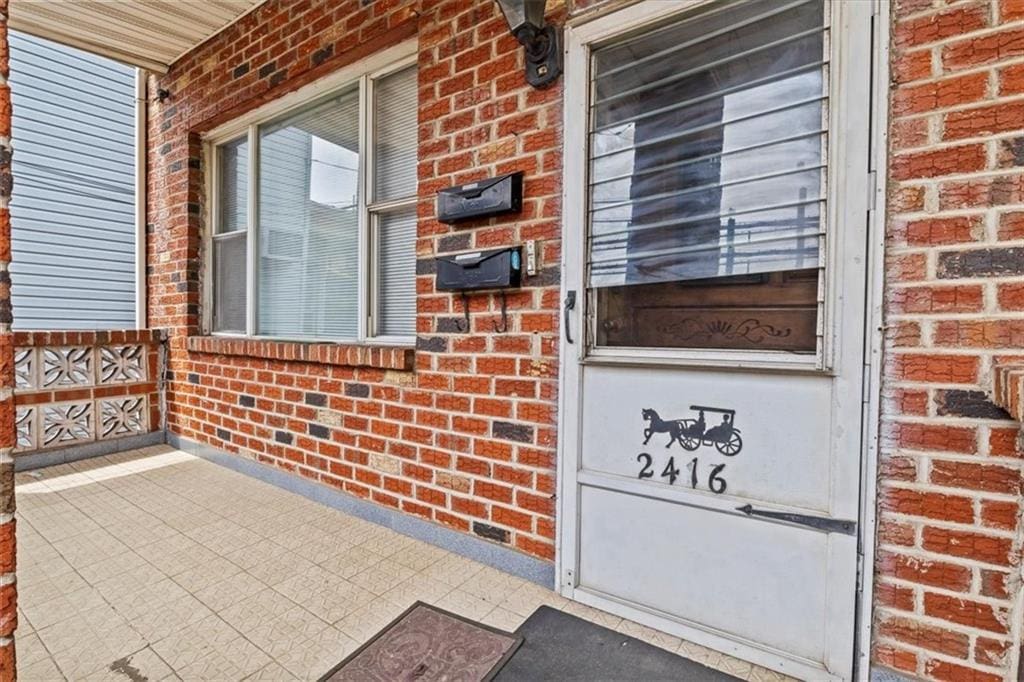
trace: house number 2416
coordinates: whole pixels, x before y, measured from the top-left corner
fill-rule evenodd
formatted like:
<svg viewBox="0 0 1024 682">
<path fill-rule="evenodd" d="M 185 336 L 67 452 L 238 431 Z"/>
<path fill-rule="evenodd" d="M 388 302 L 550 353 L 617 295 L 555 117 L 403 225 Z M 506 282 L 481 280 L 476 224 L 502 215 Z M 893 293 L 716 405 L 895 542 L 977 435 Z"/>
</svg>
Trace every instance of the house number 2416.
<svg viewBox="0 0 1024 682">
<path fill-rule="evenodd" d="M 707 481 L 707 488 L 718 495 L 724 493 L 727 488 L 727 482 L 720 474 L 725 469 L 725 464 L 712 465 Z M 640 453 L 636 459 L 643 465 L 638 475 L 638 479 L 645 479 L 654 477 L 653 458 L 649 453 Z M 675 466 L 674 457 L 669 457 L 668 461 L 660 476 L 668 479 L 669 484 L 674 484 L 682 472 Z M 699 480 L 699 459 L 695 457 L 684 466 L 689 470 L 691 488 L 697 489 Z"/>
</svg>

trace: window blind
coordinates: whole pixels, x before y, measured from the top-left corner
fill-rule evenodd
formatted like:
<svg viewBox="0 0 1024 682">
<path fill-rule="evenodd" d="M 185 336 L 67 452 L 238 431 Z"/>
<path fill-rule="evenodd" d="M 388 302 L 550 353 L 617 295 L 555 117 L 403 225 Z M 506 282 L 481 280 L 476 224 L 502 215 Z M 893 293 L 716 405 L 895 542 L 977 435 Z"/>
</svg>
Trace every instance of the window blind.
<svg viewBox="0 0 1024 682">
<path fill-rule="evenodd" d="M 377 335 L 410 337 L 415 335 L 416 293 L 415 289 L 417 224 L 415 207 L 417 148 L 417 69 L 414 65 L 376 80 L 374 91 L 374 197 L 376 202 L 391 202 L 408 198 L 412 203 L 399 208 L 376 213 L 376 331 Z"/>
<path fill-rule="evenodd" d="M 245 232 L 239 232 L 214 239 L 213 245 L 214 287 L 214 305 L 213 330 L 219 332 L 244 334 L 246 330 L 246 271 L 247 237 Z"/>
<path fill-rule="evenodd" d="M 358 334 L 359 223 L 358 194 L 359 136 L 359 89 L 352 89 L 277 122 L 259 128 L 259 184 L 257 240 L 259 256 L 257 274 L 257 334 L 300 339 L 355 339 Z"/>
<path fill-rule="evenodd" d="M 374 159 L 375 171 L 375 201 L 388 201 L 406 197 L 416 192 L 417 130 L 417 69 L 413 66 L 381 78 L 375 83 L 375 137 Z"/>
<path fill-rule="evenodd" d="M 415 336 L 416 299 L 416 259 L 417 215 L 415 206 L 380 214 L 378 229 L 378 334 L 390 336 Z"/>
<path fill-rule="evenodd" d="M 218 182 L 218 218 L 216 222 L 216 234 L 222 234 L 247 229 L 248 183 L 248 158 L 249 154 L 247 138 L 244 137 L 224 144 L 217 148 L 218 159 L 217 164 L 219 173 Z"/>
<path fill-rule="evenodd" d="M 592 57 L 588 263 L 591 287 L 606 287 L 819 267 L 825 181 L 827 89 L 827 31 L 822 0 L 725 2 L 716 10 L 686 17 L 661 28 L 595 50 Z"/>
<path fill-rule="evenodd" d="M 214 303 L 213 330 L 219 332 L 244 334 L 246 330 L 247 314 L 246 288 L 247 284 L 247 235 L 249 152 L 248 138 L 242 137 L 217 147 L 217 202 L 218 212 L 213 243 L 214 289 Z"/>
</svg>

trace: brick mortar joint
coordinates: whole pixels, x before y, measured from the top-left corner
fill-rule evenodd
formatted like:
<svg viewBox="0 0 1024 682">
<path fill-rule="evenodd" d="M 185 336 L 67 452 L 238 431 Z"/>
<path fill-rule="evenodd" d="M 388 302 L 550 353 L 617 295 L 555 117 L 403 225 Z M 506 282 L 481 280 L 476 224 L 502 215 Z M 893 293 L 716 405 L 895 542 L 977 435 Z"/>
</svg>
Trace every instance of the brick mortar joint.
<svg viewBox="0 0 1024 682">
<path fill-rule="evenodd" d="M 1013 542 L 1017 539 L 1017 531 L 978 525 L 973 522 L 967 523 L 960 523 L 956 521 L 949 521 L 941 518 L 920 516 L 891 509 L 884 509 L 884 515 L 888 518 L 931 528 L 936 530 L 982 534 L 992 538 L 1001 539 Z M 987 498 L 987 501 L 996 502 L 1011 502 L 1015 501 L 1011 494 L 1000 498 Z M 988 565 L 985 561 L 960 558 L 963 562 L 976 561 L 978 565 Z M 980 501 L 972 498 L 972 503 Z M 930 551 L 920 548 L 921 552 Z"/>
<path fill-rule="evenodd" d="M 974 602 L 998 608 L 1008 608 L 1010 602 L 1003 597 L 987 595 L 977 592 L 960 590 L 938 584 L 918 582 L 911 578 L 902 578 L 895 572 L 888 569 L 883 569 L 879 573 L 880 582 L 891 585 L 909 588 L 920 588 L 937 595 L 958 599 L 967 596 Z M 906 559 L 917 560 L 918 565 L 940 563 L 930 559 L 916 555 L 913 551 L 904 551 L 897 553 Z M 971 572 L 978 567 L 957 563 L 948 559 L 941 562 Z M 893 609 L 900 610 L 895 607 L 886 606 L 881 608 L 886 610 Z M 972 626 L 964 625 L 964 627 L 970 628 Z M 967 590 L 971 589 L 969 584 Z"/>
<path fill-rule="evenodd" d="M 1008 643 L 1012 642 L 1012 635 L 1000 633 L 980 628 L 974 628 L 955 622 L 917 612 L 903 611 L 893 608 L 885 609 L 886 620 L 910 621 L 917 625 L 943 630 L 949 633 L 955 633 L 966 638 L 989 638 L 998 640 Z M 884 642 L 897 643 L 901 646 L 919 650 L 932 655 L 944 655 L 952 662 L 956 662 L 961 665 L 975 662 L 946 653 L 890 635 L 879 634 L 875 636 L 877 642 Z M 1001 671 L 1001 666 L 977 662 L 980 666 L 993 671 Z"/>
<path fill-rule="evenodd" d="M 385 453 L 373 452 L 367 457 L 389 457 L 400 463 L 410 463 L 423 468 L 429 469 L 434 473 L 450 474 L 468 479 L 472 482 L 508 487 L 514 492 L 520 491 L 555 500 L 555 494 L 545 492 L 535 487 L 527 487 L 514 482 L 510 482 L 473 472 L 435 466 L 419 461 L 406 459 Z M 472 494 L 448 488 L 434 481 L 425 481 L 403 473 L 392 473 L 375 467 L 371 464 L 364 465 L 345 459 L 322 454 L 316 454 L 326 460 L 346 465 L 360 471 L 377 473 L 393 479 L 410 483 L 416 486 L 429 486 L 439 490 L 443 489 L 455 494 L 466 495 Z M 505 464 L 510 468 L 520 468 L 534 474 L 552 474 L 551 470 L 510 463 Z M 522 513 L 545 518 L 554 518 L 553 515 L 528 509 L 516 509 Z M 485 504 L 495 504 L 512 506 L 515 502 L 504 502 L 487 498 Z M 308 465 L 297 465 L 310 470 L 325 473 L 321 470 Z M 250 437 L 249 440 L 267 442 L 264 438 Z M 269 440 L 271 444 L 280 444 Z"/>
<path fill-rule="evenodd" d="M 368 484 L 364 482 L 334 475 L 311 466 L 298 464 L 296 470 L 312 473 L 319 479 L 324 477 L 345 483 L 353 482 L 374 491 L 382 492 L 401 501 L 407 501 L 427 506 L 472 521 L 484 521 L 508 528 L 516 534 L 549 542 L 548 538 L 534 531 L 525 531 L 489 518 L 484 519 L 468 514 L 452 510 L 449 506 L 443 506 L 392 490 Z M 435 484 L 427 484 L 416 479 L 389 475 L 389 477 L 419 485 L 431 485 L 429 489 L 442 492 L 446 495 L 458 494 L 465 496 L 469 495 L 475 500 L 489 506 L 496 504 L 524 515 L 542 520 L 556 517 L 532 510 L 517 508 L 510 502 L 506 503 L 486 498 L 482 499 Z M 292 463 L 286 458 L 271 454 L 262 454 L 246 449 L 240 449 L 237 454 L 251 460 L 269 459 L 275 463 Z M 377 470 L 356 466 L 365 471 L 385 475 Z M 543 494 L 531 489 L 515 488 L 519 490 L 526 490 L 534 494 Z"/>
<path fill-rule="evenodd" d="M 884 549 L 894 553 L 899 553 L 927 563 L 950 563 L 974 571 L 991 571 L 1015 576 L 1016 567 L 992 564 L 966 560 L 960 557 L 929 551 L 918 548 L 887 544 L 880 544 L 878 549 Z M 894 575 L 887 573 L 883 570 L 877 570 L 875 574 L 877 581 L 889 583 L 898 580 Z M 928 583 L 924 583 L 909 579 L 905 579 L 905 585 L 930 590 L 935 587 Z M 1006 608 L 1012 608 L 1012 599 L 1000 597 L 994 597 L 995 602 Z M 959 598 L 969 594 L 972 598 L 983 596 L 977 593 L 958 593 Z"/>
<path fill-rule="evenodd" d="M 1001 106 L 1010 106 L 1024 102 L 1024 94 L 1014 94 L 987 96 L 963 103 L 935 107 L 920 111 L 893 114 L 892 122 L 900 122 L 926 119 L 930 117 L 941 116 L 951 113 L 971 113 L 977 110 Z M 962 74 L 957 73 L 929 80 L 916 81 L 910 86 L 897 86 L 894 90 L 894 95 L 899 95 L 921 85 L 941 85 L 946 81 L 953 80 Z M 974 138 L 959 138 L 955 140 L 943 140 L 939 142 L 952 142 L 961 139 L 989 139 L 1002 136 L 1013 136 L 1015 131 L 1005 131 Z M 976 71 L 972 75 L 989 75 L 991 71 Z M 925 147 L 932 147 L 937 143 L 930 143 Z"/>
<path fill-rule="evenodd" d="M 948 662 L 958 666 L 971 667 L 976 667 L 983 671 L 996 674 L 1004 672 L 1002 667 L 963 658 L 958 658 L 934 649 L 890 636 L 876 635 L 876 642 L 893 645 L 901 649 L 911 650 L 918 653 L 930 660 L 938 660 Z M 908 614 L 906 617 L 916 621 L 921 614 Z M 986 636 L 992 636 L 991 632 Z"/>
</svg>

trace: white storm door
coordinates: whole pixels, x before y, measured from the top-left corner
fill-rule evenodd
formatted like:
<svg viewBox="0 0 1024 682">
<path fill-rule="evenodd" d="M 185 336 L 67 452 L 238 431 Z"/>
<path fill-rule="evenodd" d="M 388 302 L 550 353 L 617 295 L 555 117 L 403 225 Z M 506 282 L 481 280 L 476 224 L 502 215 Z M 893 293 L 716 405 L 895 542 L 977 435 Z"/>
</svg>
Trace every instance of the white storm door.
<svg viewBox="0 0 1024 682">
<path fill-rule="evenodd" d="M 871 3 L 812 0 L 689 1 L 643 3 L 567 28 L 566 98 L 565 299 L 560 427 L 560 588 L 565 595 L 764 666 L 808 679 L 849 679 L 853 676 L 856 612 L 869 166 Z"/>
</svg>

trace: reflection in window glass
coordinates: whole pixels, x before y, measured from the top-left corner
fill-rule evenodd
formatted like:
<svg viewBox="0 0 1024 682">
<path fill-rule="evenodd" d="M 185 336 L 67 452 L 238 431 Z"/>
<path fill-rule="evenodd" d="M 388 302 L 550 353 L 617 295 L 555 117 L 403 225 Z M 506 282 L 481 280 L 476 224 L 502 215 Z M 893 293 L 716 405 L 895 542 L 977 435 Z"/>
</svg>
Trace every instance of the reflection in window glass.
<svg viewBox="0 0 1024 682">
<path fill-rule="evenodd" d="M 416 194 L 417 124 L 418 107 L 417 88 L 417 70 L 414 66 L 376 80 L 375 93 L 375 197 L 375 201 L 390 201 Z"/>
<path fill-rule="evenodd" d="M 247 137 L 243 137 L 220 146 L 217 150 L 218 158 L 218 218 L 216 222 L 216 233 L 221 234 L 247 229 L 248 189 L 248 158 L 249 154 Z"/>
<path fill-rule="evenodd" d="M 383 213 L 378 217 L 377 238 L 378 250 L 377 333 L 381 335 L 410 337 L 415 335 L 416 295 L 416 243 L 417 213 L 415 205 Z"/>
<path fill-rule="evenodd" d="M 247 305 L 246 300 L 247 258 L 249 145 L 247 137 L 242 137 L 217 147 L 217 214 L 214 222 L 213 251 L 213 261 L 215 277 L 213 316 L 213 330 L 222 333 L 244 333 L 246 329 Z"/>
<path fill-rule="evenodd" d="M 358 90 L 354 89 L 275 123 L 259 128 L 259 183 L 257 245 L 259 255 L 257 269 L 257 334 L 298 339 L 335 338 L 356 338 L 358 331 L 358 183 L 359 141 Z"/>
<path fill-rule="evenodd" d="M 222 333 L 245 334 L 247 314 L 246 293 L 246 278 L 247 236 L 244 231 L 216 238 L 213 243 L 213 262 L 215 276 L 213 330 Z"/>
<path fill-rule="evenodd" d="M 821 0 L 783 4 L 770 0 L 731 2 L 595 50 L 592 65 L 592 103 L 590 131 L 589 282 L 597 291 L 599 345 L 754 348 L 782 350 L 815 350 L 817 287 L 824 193 L 827 97 L 825 8 Z"/>
<path fill-rule="evenodd" d="M 359 341 L 372 337 L 407 342 L 415 336 L 416 294 L 418 79 L 416 66 L 409 57 L 386 72 L 365 75 L 343 87 L 280 116 L 248 125 L 246 135 L 215 145 L 212 252 L 213 280 L 211 327 L 216 331 L 296 340 Z M 361 144 L 372 150 L 372 164 L 362 157 Z"/>
</svg>

